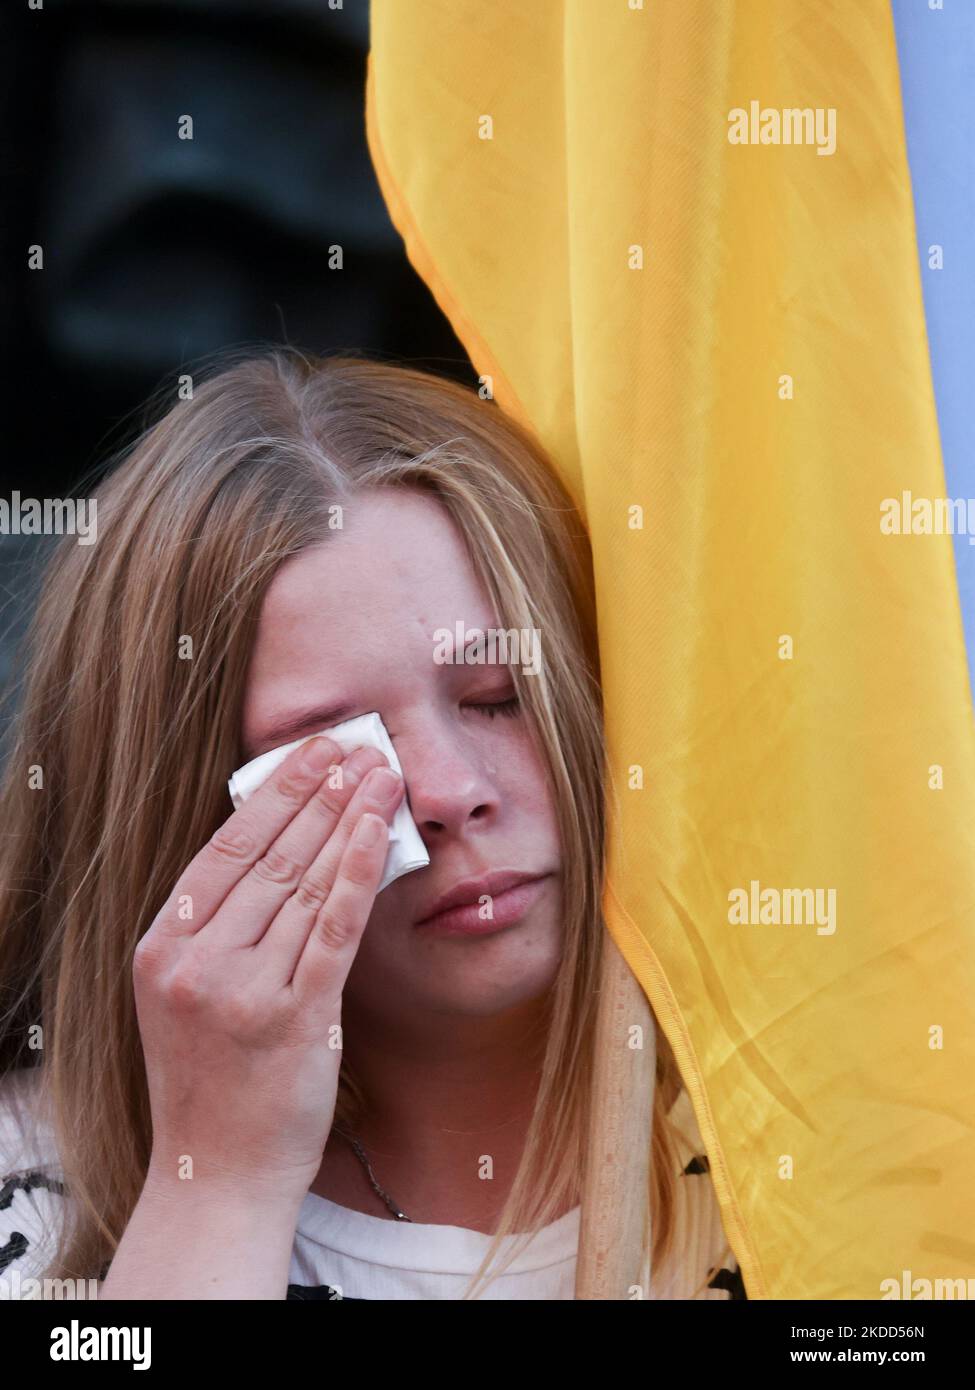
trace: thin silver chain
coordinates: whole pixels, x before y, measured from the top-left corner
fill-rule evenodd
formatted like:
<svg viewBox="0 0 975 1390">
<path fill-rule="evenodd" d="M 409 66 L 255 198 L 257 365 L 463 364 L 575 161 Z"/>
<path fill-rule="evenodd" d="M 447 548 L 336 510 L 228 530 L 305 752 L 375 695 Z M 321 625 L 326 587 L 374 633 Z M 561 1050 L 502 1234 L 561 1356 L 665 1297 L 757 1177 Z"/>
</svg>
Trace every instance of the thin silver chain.
<svg viewBox="0 0 975 1390">
<path fill-rule="evenodd" d="M 399 1220 L 407 1221 L 411 1220 L 378 1182 L 359 1140 L 350 1134 L 349 1141 L 354 1151 L 366 1170 L 372 1188 L 383 1201 L 394 1217 Z"/>
</svg>

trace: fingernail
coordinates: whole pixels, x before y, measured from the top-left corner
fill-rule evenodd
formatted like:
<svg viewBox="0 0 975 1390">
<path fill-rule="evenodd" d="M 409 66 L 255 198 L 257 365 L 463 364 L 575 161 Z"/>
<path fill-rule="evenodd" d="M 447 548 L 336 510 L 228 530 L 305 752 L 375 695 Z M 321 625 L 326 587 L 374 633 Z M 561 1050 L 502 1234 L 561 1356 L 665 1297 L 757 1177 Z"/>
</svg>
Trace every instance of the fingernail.
<svg viewBox="0 0 975 1390">
<path fill-rule="evenodd" d="M 370 847 L 376 844 L 385 825 L 381 817 L 368 812 L 360 821 L 355 833 L 355 837 L 357 844 L 363 847 Z"/>
<path fill-rule="evenodd" d="M 381 802 L 390 801 L 400 789 L 402 784 L 401 779 L 391 768 L 383 767 L 374 770 L 368 781 L 368 792 L 370 796 Z"/>
<path fill-rule="evenodd" d="M 308 743 L 304 752 L 302 766 L 308 771 L 314 773 L 324 772 L 334 760 L 334 749 L 330 740 L 324 737 L 315 737 Z"/>
</svg>

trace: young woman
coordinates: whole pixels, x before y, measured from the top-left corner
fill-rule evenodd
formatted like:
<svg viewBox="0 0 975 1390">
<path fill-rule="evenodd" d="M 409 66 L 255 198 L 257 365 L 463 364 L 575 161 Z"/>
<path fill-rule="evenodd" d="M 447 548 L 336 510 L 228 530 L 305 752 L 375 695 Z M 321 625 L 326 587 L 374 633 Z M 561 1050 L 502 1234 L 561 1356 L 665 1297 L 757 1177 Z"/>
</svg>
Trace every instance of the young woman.
<svg viewBox="0 0 975 1390">
<path fill-rule="evenodd" d="M 288 348 L 221 363 L 140 437 L 98 492 L 97 544 L 59 543 L 32 626 L 26 679 L 2 788 L 0 1118 L 0 1276 L 102 1279 L 101 1298 L 572 1298 L 600 956 L 605 783 L 593 598 L 585 529 L 545 458 L 496 407 L 444 379 L 351 356 L 311 360 Z M 654 1106 L 652 1298 L 743 1298 L 685 1092 L 661 1033 Z M 398 778 L 373 747 L 346 754 L 326 737 L 303 742 L 232 815 L 226 778 L 249 758 L 370 711 L 379 713 L 404 771 Z M 527 629 L 541 635 L 541 667 L 434 660 L 438 632 Z M 391 817 L 404 796 L 431 860 L 378 892 Z M 449 907 L 491 902 L 493 916 Z"/>
</svg>

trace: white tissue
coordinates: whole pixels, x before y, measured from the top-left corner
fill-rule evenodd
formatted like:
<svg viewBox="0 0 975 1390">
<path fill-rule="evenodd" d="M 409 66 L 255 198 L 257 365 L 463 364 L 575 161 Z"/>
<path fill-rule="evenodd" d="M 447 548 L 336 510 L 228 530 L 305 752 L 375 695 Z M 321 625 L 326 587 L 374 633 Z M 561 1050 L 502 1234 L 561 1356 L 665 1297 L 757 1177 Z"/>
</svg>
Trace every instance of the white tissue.
<svg viewBox="0 0 975 1390">
<path fill-rule="evenodd" d="M 430 859 L 410 812 L 405 794 L 390 823 L 388 852 L 377 894 L 402 875 L 429 865 Z M 374 747 L 384 753 L 392 769 L 402 776 L 402 770 L 393 745 L 378 713 L 370 713 L 318 732 L 328 736 L 346 753 L 360 746 Z M 318 734 L 312 734 L 261 755 L 233 773 L 228 782 L 228 787 L 234 807 L 238 808 L 270 775 L 291 751 Z"/>
</svg>

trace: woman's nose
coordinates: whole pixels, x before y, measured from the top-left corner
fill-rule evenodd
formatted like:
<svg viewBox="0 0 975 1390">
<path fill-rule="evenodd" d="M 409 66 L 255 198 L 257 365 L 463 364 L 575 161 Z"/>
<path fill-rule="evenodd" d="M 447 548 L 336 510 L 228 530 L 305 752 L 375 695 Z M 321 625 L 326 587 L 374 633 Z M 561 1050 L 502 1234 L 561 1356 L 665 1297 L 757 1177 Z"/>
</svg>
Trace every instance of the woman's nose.
<svg viewBox="0 0 975 1390">
<path fill-rule="evenodd" d="M 460 745 L 429 736 L 424 740 L 412 738 L 396 745 L 402 767 L 412 816 L 423 838 L 458 835 L 473 828 L 488 828 L 496 818 L 500 804 L 497 785 L 489 770 Z"/>
</svg>

